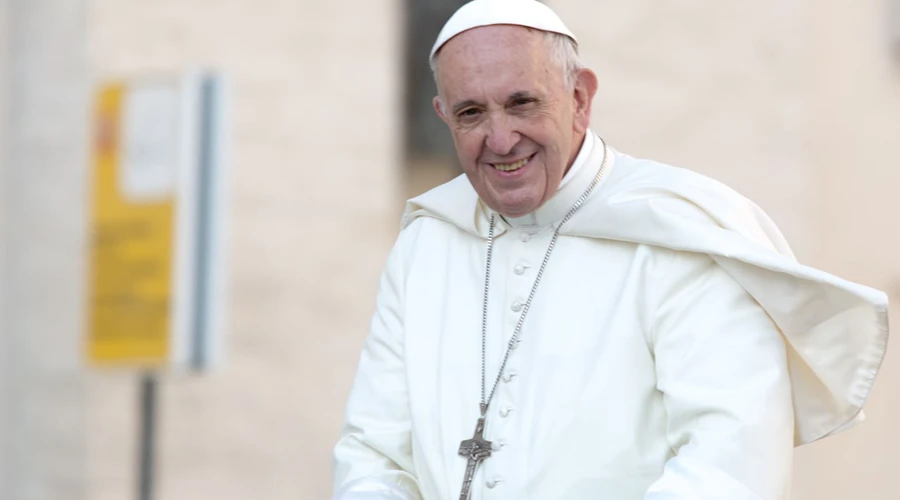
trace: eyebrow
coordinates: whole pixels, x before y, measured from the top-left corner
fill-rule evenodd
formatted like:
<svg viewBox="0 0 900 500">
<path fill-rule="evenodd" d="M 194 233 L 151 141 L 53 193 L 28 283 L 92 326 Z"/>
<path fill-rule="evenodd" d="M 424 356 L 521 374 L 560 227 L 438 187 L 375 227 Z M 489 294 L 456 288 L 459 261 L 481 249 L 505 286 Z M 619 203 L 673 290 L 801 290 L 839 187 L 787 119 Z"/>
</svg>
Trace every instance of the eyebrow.
<svg viewBox="0 0 900 500">
<path fill-rule="evenodd" d="M 512 100 L 526 98 L 534 98 L 533 94 L 527 91 L 517 91 L 509 96 L 507 100 L 509 101 Z"/>
<path fill-rule="evenodd" d="M 452 108 L 453 115 L 468 107 L 480 105 L 475 101 L 470 99 L 455 104 Z M 525 98 L 532 99 L 536 97 L 531 92 L 527 91 L 517 91 L 507 96 L 507 102 L 513 100 Z"/>
</svg>

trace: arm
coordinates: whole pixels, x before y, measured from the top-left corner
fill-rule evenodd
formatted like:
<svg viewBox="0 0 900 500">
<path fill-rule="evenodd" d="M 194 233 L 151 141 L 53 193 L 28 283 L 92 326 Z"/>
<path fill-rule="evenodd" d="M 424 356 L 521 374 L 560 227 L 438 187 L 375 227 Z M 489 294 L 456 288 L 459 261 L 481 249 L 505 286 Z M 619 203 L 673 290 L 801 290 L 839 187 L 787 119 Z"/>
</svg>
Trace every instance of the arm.
<svg viewBox="0 0 900 500">
<path fill-rule="evenodd" d="M 380 283 L 376 309 L 369 334 L 364 345 L 354 383 L 348 400 L 344 425 L 338 442 L 334 450 L 334 486 L 336 500 L 389 499 L 401 498 L 404 494 L 408 500 L 418 500 L 420 496 L 414 474 L 411 447 L 411 428 L 403 353 L 403 288 L 402 263 L 398 243 L 392 251 Z"/>
<path fill-rule="evenodd" d="M 663 394 L 668 416 L 667 437 L 675 456 L 667 462 L 662 476 L 648 490 L 644 500 L 780 500 L 788 497 L 793 449 L 793 412 L 784 341 L 778 329 L 762 308 L 724 270 L 705 255 L 677 254 L 673 266 L 679 275 L 658 301 L 653 336 L 658 388 Z"/>
</svg>

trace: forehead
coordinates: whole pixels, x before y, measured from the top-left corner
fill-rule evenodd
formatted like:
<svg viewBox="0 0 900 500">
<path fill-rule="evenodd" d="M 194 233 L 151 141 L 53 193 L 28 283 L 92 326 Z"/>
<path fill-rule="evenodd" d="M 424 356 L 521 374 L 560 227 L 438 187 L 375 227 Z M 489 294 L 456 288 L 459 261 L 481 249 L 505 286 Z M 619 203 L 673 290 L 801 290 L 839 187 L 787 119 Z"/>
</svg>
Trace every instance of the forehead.
<svg viewBox="0 0 900 500">
<path fill-rule="evenodd" d="M 552 70 L 552 65 L 542 32 L 519 26 L 499 25 L 475 28 L 462 33 L 447 42 L 438 54 L 439 76 L 442 91 L 449 96 L 479 92 L 502 91 L 510 86 L 536 89 L 549 87 L 559 72 Z"/>
</svg>

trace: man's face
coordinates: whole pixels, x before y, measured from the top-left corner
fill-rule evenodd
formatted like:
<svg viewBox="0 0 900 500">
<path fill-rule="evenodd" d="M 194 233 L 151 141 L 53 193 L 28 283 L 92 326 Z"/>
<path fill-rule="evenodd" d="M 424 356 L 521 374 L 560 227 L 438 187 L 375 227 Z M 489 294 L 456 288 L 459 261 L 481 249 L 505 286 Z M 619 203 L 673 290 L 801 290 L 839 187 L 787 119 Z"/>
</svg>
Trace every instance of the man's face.
<svg viewBox="0 0 900 500">
<path fill-rule="evenodd" d="M 586 100 L 583 78 L 579 75 L 575 90 L 566 89 L 562 67 L 552 60 L 543 33 L 516 26 L 486 26 L 463 32 L 446 43 L 439 54 L 438 80 L 441 95 L 435 99 L 435 108 L 452 133 L 461 166 L 480 197 L 488 206 L 504 215 L 518 217 L 533 212 L 553 196 L 566 172 L 576 156 L 589 121 L 591 90 Z"/>
</svg>

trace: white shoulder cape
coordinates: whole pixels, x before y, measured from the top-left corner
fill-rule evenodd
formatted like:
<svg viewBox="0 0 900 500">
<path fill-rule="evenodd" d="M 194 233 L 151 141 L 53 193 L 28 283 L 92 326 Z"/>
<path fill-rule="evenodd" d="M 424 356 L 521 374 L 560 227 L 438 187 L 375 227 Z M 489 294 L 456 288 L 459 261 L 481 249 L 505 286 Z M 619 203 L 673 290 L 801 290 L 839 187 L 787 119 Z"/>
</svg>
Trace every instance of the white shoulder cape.
<svg viewBox="0 0 900 500">
<path fill-rule="evenodd" d="M 795 412 L 795 445 L 802 445 L 847 429 L 863 419 L 862 410 L 885 355 L 888 338 L 888 299 L 882 292 L 798 263 L 777 227 L 757 205 L 721 183 L 690 171 L 613 152 L 613 166 L 590 199 L 561 230 L 561 235 L 614 240 L 658 246 L 676 250 L 708 254 L 738 282 L 766 310 L 786 338 Z M 420 217 L 435 217 L 471 234 L 487 238 L 488 213 L 467 178 L 463 175 L 408 202 L 403 219 L 404 228 Z M 602 162 L 602 148 L 597 147 L 588 162 Z"/>
</svg>

